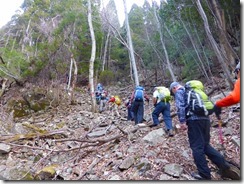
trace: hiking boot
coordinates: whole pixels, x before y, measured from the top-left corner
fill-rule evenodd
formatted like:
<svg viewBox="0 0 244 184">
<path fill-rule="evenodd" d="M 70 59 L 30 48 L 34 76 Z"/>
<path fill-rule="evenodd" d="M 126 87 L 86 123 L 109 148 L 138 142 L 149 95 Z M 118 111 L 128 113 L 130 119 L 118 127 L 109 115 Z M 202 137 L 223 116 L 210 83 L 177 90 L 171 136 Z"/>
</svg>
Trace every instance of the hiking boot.
<svg viewBox="0 0 244 184">
<path fill-rule="evenodd" d="M 198 172 L 191 172 L 191 176 L 196 179 L 199 180 L 211 180 L 211 178 L 205 178 L 201 176 L 200 175 Z"/>
<path fill-rule="evenodd" d="M 153 124 L 148 127 L 152 128 L 156 126 L 158 126 L 158 124 Z"/>
<path fill-rule="evenodd" d="M 173 137 L 174 135 L 173 130 L 171 128 L 168 132 L 169 137 Z"/>
<path fill-rule="evenodd" d="M 234 180 L 240 180 L 240 170 L 235 166 L 231 164 L 230 163 L 230 167 L 227 169 L 225 169 L 221 170 L 221 176 L 224 178 L 228 178 Z"/>
</svg>

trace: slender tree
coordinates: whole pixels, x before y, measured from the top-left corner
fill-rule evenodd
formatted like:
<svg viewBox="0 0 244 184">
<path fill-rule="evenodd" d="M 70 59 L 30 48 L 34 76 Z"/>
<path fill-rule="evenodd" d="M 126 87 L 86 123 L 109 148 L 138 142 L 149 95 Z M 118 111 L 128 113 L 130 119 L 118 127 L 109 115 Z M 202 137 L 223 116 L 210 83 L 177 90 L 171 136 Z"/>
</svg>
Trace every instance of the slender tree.
<svg viewBox="0 0 244 184">
<path fill-rule="evenodd" d="M 139 86 L 139 82 L 137 68 L 135 60 L 134 53 L 133 45 L 131 36 L 129 23 L 127 11 L 126 0 L 123 0 L 124 5 L 125 21 L 127 33 L 127 38 L 129 47 L 130 59 L 132 65 L 134 77 L 136 87 L 137 86 Z"/>
<path fill-rule="evenodd" d="M 202 18 L 204 23 L 204 27 L 208 38 L 214 50 L 220 64 L 221 65 L 224 72 L 227 78 L 227 80 L 230 86 L 233 87 L 233 82 L 232 80 L 229 72 L 228 67 L 225 62 L 220 50 L 214 38 L 210 29 L 207 17 L 202 7 L 200 0 L 197 0 L 196 2 L 197 4 L 199 13 Z"/>
<path fill-rule="evenodd" d="M 94 112 L 96 111 L 96 104 L 94 92 L 94 64 L 96 52 L 96 41 L 93 27 L 92 20 L 92 15 L 91 0 L 88 0 L 88 21 L 90 33 L 91 35 L 92 47 L 90 60 L 89 71 L 89 79 L 90 91 L 92 95 L 91 94 L 92 107 L 91 111 Z"/>
<path fill-rule="evenodd" d="M 170 63 L 168 54 L 163 38 L 163 36 L 160 23 L 158 18 L 158 14 L 157 16 L 155 5 L 154 6 L 154 14 L 157 24 L 158 31 L 160 36 L 160 41 L 162 45 L 164 53 L 166 58 L 167 66 L 173 81 L 176 81 L 177 80 L 174 74 Z"/>
<path fill-rule="evenodd" d="M 73 60 L 74 66 L 74 77 L 72 82 L 71 97 L 71 104 L 75 104 L 74 94 L 74 90 L 76 85 L 77 79 L 77 75 L 78 71 L 77 64 L 74 58 L 73 53 L 71 56 L 71 60 Z"/>
<path fill-rule="evenodd" d="M 212 10 L 216 21 L 218 32 L 220 33 L 219 35 L 220 47 L 225 60 L 227 66 L 230 65 L 231 65 L 230 69 L 232 69 L 232 67 L 235 67 L 236 63 L 235 64 L 235 59 L 239 59 L 238 55 L 235 53 L 229 42 L 227 38 L 227 33 L 225 17 L 224 11 L 221 7 L 219 3 L 219 1 L 213 0 L 209 1 L 208 1 L 211 6 L 211 10 Z M 237 1 L 236 3 L 238 3 Z"/>
</svg>

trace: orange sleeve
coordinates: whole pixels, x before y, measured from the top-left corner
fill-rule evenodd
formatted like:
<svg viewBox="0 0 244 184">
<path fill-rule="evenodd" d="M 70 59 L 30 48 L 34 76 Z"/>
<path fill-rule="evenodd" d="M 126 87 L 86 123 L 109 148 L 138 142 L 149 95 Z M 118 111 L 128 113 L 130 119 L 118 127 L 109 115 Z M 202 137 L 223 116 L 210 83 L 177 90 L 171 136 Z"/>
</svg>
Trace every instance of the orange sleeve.
<svg viewBox="0 0 244 184">
<path fill-rule="evenodd" d="M 222 99 L 217 101 L 216 104 L 219 107 L 225 107 L 230 106 L 236 104 L 240 102 L 240 79 L 239 77 L 234 86 L 234 87 L 233 91 L 227 96 L 226 97 Z"/>
</svg>

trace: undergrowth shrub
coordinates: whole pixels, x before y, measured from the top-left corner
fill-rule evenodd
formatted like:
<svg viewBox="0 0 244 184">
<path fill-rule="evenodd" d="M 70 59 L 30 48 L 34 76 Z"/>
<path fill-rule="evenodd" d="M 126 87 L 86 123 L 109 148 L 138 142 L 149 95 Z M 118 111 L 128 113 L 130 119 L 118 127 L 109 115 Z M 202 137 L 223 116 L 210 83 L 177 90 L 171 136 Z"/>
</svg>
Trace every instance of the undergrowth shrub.
<svg viewBox="0 0 244 184">
<path fill-rule="evenodd" d="M 105 70 L 101 72 L 99 77 L 99 81 L 103 84 L 105 85 L 109 85 L 113 83 L 115 78 L 115 77 L 114 73 L 110 70 Z"/>
</svg>

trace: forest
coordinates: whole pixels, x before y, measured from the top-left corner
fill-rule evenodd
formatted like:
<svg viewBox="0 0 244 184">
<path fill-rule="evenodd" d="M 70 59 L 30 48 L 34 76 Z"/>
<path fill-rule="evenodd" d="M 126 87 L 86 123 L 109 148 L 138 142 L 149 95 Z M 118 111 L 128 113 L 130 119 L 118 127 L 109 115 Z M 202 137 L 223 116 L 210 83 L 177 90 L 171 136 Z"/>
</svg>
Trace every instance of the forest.
<svg viewBox="0 0 244 184">
<path fill-rule="evenodd" d="M 234 70 L 241 57 L 241 2 L 234 0 L 162 0 L 158 3 L 153 0 L 145 0 L 142 7 L 134 3 L 129 11 L 125 0 L 115 0 L 123 1 L 125 18 L 123 25 L 120 25 L 114 0 L 110 0 L 106 5 L 100 0 L 24 0 L 21 6 L 23 13 L 16 13 L 7 24 L 0 29 L 0 131 L 0 179 L 5 180 L 194 180 L 190 174 L 191 170 L 196 170 L 186 132 L 179 130 L 178 126 L 177 110 L 173 99 L 171 103 L 171 115 L 174 128 L 174 137 L 168 137 L 165 132 L 164 119 L 160 117 L 160 127 L 151 128 L 147 125 L 152 122 L 153 103 L 152 98 L 154 87 L 159 86 L 169 87 L 172 82 L 177 81 L 183 84 L 191 80 L 200 80 L 204 85 L 206 92 L 213 102 L 226 96 L 232 91 L 235 83 Z M 211 114 L 211 144 L 224 155 L 226 159 L 239 168 L 241 163 L 240 132 L 240 103 L 222 109 L 222 127 L 218 127 L 219 120 Z M 139 126 L 127 120 L 127 108 L 124 104 L 136 86 L 143 86 L 149 97 L 149 102 L 144 104 L 144 124 Z M 116 114 L 111 104 L 106 103 L 103 111 L 99 110 L 95 95 L 97 83 L 102 84 L 110 96 L 119 96 L 122 102 Z M 217 167 L 209 161 L 209 165 L 213 180 L 229 180 L 219 175 Z M 223 131 L 224 150 L 220 140 L 220 131 Z"/>
</svg>

